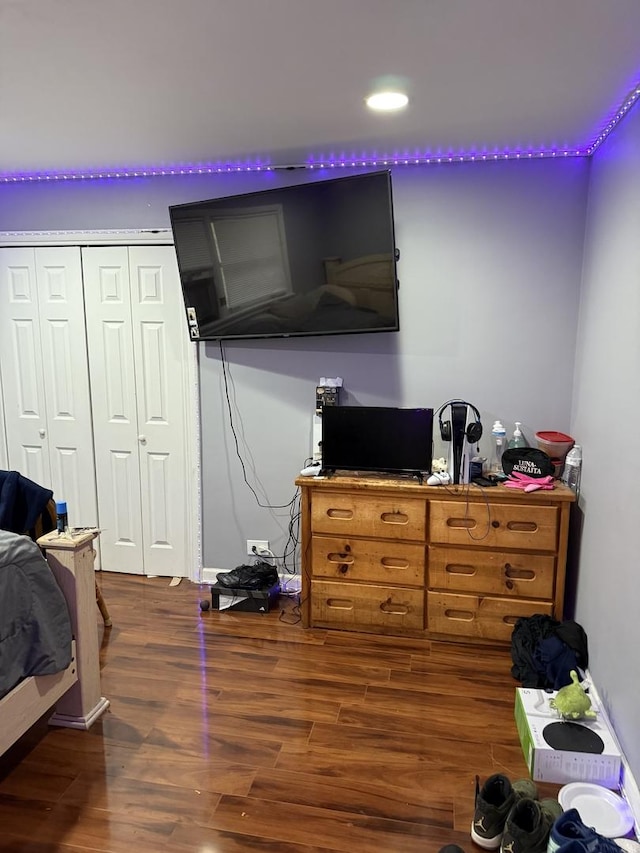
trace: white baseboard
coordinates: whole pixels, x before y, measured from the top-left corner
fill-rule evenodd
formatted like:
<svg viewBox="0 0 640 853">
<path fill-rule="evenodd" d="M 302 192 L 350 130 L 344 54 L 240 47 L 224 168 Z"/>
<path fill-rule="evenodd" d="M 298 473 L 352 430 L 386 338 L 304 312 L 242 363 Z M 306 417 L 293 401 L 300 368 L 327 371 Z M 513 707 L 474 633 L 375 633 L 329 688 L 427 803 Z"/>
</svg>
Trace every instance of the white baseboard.
<svg viewBox="0 0 640 853">
<path fill-rule="evenodd" d="M 595 697 L 598 707 L 598 712 L 610 730 L 622 757 L 621 793 L 628 804 L 634 817 L 634 830 L 637 838 L 640 838 L 640 788 L 626 759 L 613 726 L 596 687 L 588 670 L 585 677 L 589 683 L 589 692 Z"/>
<path fill-rule="evenodd" d="M 214 568 L 203 567 L 202 571 L 201 582 L 204 584 L 216 584 L 216 577 L 218 573 L 230 571 L 230 569 L 226 569 Z"/>
<path fill-rule="evenodd" d="M 626 760 L 623 755 L 622 766 L 623 764 L 621 789 L 624 797 L 631 809 L 634 819 L 634 827 L 636 838 L 640 838 L 640 789 Z"/>
</svg>

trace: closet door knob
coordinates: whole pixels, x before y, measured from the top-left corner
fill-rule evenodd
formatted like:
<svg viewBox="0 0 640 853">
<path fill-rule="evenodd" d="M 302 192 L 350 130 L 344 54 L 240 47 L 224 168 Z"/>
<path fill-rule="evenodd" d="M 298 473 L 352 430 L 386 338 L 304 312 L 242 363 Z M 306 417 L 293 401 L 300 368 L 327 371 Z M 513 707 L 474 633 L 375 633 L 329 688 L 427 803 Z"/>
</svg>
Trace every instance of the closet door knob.
<svg viewBox="0 0 640 853">
<path fill-rule="evenodd" d="M 146 436 L 142 434 L 141 433 L 138 437 L 138 439 L 141 444 L 145 444 L 146 442 Z"/>
<path fill-rule="evenodd" d="M 45 429 L 39 429 L 39 435 L 41 438 L 45 438 L 46 434 L 46 433 Z"/>
</svg>

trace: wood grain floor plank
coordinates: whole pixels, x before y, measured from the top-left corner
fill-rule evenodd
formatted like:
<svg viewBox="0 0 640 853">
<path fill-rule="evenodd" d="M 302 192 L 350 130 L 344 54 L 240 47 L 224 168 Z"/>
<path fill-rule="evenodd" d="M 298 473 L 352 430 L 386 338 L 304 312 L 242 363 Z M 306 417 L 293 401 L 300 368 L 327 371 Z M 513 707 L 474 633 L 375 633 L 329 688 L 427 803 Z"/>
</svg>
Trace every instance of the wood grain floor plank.
<svg viewBox="0 0 640 853">
<path fill-rule="evenodd" d="M 151 780 L 141 785 L 139 778 L 117 777 L 96 777 L 87 773 L 80 773 L 64 793 L 64 801 L 66 805 L 80 808 L 89 803 L 93 808 L 117 814 L 133 816 L 145 821 L 153 821 L 162 815 L 168 820 L 183 822 L 204 822 L 209 818 L 220 800 L 221 794 L 190 787 L 183 787 Z"/>
<path fill-rule="evenodd" d="M 304 677 L 312 667 L 314 677 L 339 682 L 355 684 L 388 683 L 394 670 L 391 664 L 385 666 L 383 662 L 378 665 L 365 665 L 350 661 L 349 666 L 345 668 L 344 659 L 335 661 L 311 658 L 306 655 L 302 655 L 295 659 L 288 657 L 280 659 L 274 671 L 275 675 L 292 679 Z M 410 670 L 403 669 L 396 672 L 411 678 Z"/>
<path fill-rule="evenodd" d="M 191 753 L 184 753 L 160 746 L 150 744 L 142 747 L 136 753 L 119 775 L 138 780 L 143 787 L 156 783 L 212 793 L 245 795 L 249 791 L 257 770 L 255 766 L 208 758 L 207 754 L 195 755 Z"/>
<path fill-rule="evenodd" d="M 227 690 L 232 690 L 248 682 L 258 692 L 267 693 L 273 696 L 287 697 L 290 704 L 303 706 L 307 700 L 327 701 L 341 703 L 345 701 L 364 701 L 366 685 L 358 681 L 354 683 L 342 682 L 316 676 L 311 667 L 309 674 L 288 678 L 284 675 L 265 673 L 248 679 L 239 676 L 237 671 L 229 670 L 213 671 L 210 676 L 220 696 Z M 177 698 L 181 701 L 187 695 L 182 687 L 178 689 Z M 254 712 L 260 715 L 260 707 L 245 710 L 245 715 Z"/>
<path fill-rule="evenodd" d="M 229 713 L 245 714 L 253 710 L 257 713 L 268 714 L 284 718 L 313 722 L 336 722 L 341 706 L 341 702 L 324 697 L 317 697 L 302 691 L 298 700 L 293 702 L 289 694 L 267 692 L 263 690 L 245 690 L 223 689 L 215 699 L 215 707 L 211 707 L 214 713 L 220 710 Z"/>
<path fill-rule="evenodd" d="M 158 727 L 154 728 L 145 740 L 146 745 L 159 747 L 183 755 L 191 755 L 201 759 L 205 755 L 209 761 L 224 761 L 236 764 L 241 764 L 257 768 L 275 766 L 281 745 L 277 742 L 248 736 L 245 732 L 239 731 L 222 733 L 217 730 L 214 717 L 202 729 L 191 728 L 186 730 L 179 726 L 170 731 L 162 724 L 162 720 L 158 721 Z"/>
<path fill-rule="evenodd" d="M 369 781 L 347 781 L 338 786 L 333 779 L 296 771 L 260 770 L 257 774 L 248 796 L 278 802 L 295 804 L 389 819 L 453 828 L 453 803 L 447 796 L 436 800 L 431 792 L 387 786 L 383 793 L 379 786 Z"/>
<path fill-rule="evenodd" d="M 324 809 L 316 807 L 277 803 L 252 798 L 222 797 L 220 802 L 211 820 L 211 825 L 216 829 L 241 833 L 246 830 L 251 833 L 251 826 L 255 824 L 260 826 L 261 835 L 274 841 L 290 843 L 301 843 L 310 836 L 322 839 L 323 845 L 331 850 L 347 853 L 356 850 L 366 853 L 377 853 L 381 850 L 401 850 L 405 853 L 423 853 L 430 845 L 440 844 L 441 839 L 455 837 L 455 831 L 434 826 L 395 821 Z M 402 846 L 397 845 L 400 837 Z"/>
<path fill-rule="evenodd" d="M 330 849 L 313 843 L 291 843 L 264 838 L 258 825 L 254 826 L 255 833 L 251 833 L 248 825 L 243 834 L 217 830 L 209 826 L 198 824 L 180 824 L 175 829 L 170 840 L 170 848 L 171 853 L 240 853 L 252 853 L 257 850 L 261 853 L 331 853 Z"/>
<path fill-rule="evenodd" d="M 339 789 L 344 785 L 368 783 L 377 786 L 383 796 L 388 796 L 391 789 L 414 790 L 439 799 L 445 797 L 451 798 L 462 790 L 467 790 L 474 782 L 476 770 L 483 776 L 495 771 L 488 746 L 467 744 L 461 750 L 453 741 L 440 745 L 446 752 L 430 754 L 427 761 L 423 756 L 403 757 L 391 760 L 388 753 L 354 752 L 345 759 L 345 750 L 324 748 L 301 750 L 285 745 L 278 760 L 277 769 L 295 772 L 302 766 L 306 768 L 308 773 L 331 780 Z"/>
</svg>

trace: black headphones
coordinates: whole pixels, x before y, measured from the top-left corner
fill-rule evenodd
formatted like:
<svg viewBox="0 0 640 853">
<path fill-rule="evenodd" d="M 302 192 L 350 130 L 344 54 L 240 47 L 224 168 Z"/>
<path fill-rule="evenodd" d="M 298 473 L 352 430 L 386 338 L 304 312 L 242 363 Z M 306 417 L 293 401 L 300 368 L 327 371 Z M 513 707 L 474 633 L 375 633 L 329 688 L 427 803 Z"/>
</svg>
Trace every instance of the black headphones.
<svg viewBox="0 0 640 853">
<path fill-rule="evenodd" d="M 442 415 L 444 410 L 450 405 L 452 408 L 452 416 L 454 421 L 457 420 L 456 414 L 460 414 L 453 408 L 463 407 L 471 409 L 475 415 L 476 420 L 467 426 L 465 433 L 468 442 L 472 444 L 478 443 L 483 433 L 479 410 L 474 405 L 462 400 L 454 399 L 448 401 L 439 408 L 438 413 L 441 437 L 443 441 L 451 441 L 453 432 L 451 420 L 443 421 Z"/>
</svg>

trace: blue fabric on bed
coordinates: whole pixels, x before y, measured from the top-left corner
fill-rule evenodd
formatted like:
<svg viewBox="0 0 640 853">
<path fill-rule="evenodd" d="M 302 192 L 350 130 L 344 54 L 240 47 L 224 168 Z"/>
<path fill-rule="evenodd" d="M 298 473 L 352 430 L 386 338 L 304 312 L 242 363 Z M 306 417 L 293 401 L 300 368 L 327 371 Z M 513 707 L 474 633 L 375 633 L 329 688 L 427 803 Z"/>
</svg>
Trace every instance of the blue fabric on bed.
<svg viewBox="0 0 640 853">
<path fill-rule="evenodd" d="M 0 529 L 7 530 L 20 534 L 31 530 L 39 519 L 53 495 L 52 491 L 32 481 L 18 472 L 0 470 Z"/>
</svg>

